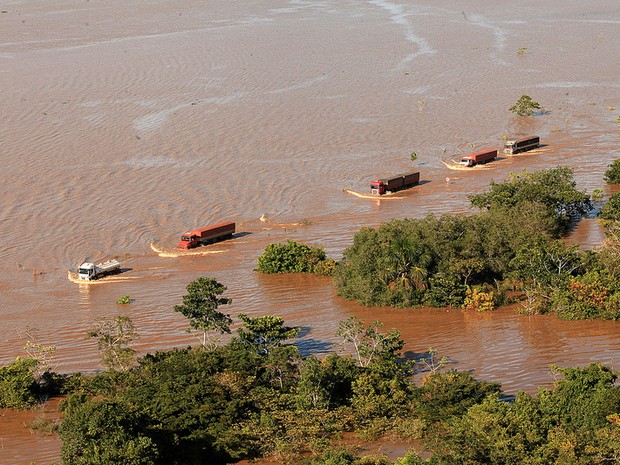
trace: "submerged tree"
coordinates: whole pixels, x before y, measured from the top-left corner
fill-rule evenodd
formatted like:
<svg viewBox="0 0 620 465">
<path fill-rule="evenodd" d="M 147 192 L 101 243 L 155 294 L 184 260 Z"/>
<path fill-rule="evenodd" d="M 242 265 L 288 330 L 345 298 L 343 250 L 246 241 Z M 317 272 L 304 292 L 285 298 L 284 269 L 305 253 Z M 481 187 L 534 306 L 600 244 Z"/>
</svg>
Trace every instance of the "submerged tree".
<svg viewBox="0 0 620 465">
<path fill-rule="evenodd" d="M 210 332 L 216 332 L 222 335 L 225 333 L 230 333 L 231 318 L 217 309 L 221 305 L 227 305 L 231 303 L 232 299 L 224 297 L 219 297 L 228 289 L 213 278 L 201 277 L 187 285 L 187 292 L 183 299 L 183 304 L 174 306 L 174 311 L 178 312 L 189 319 L 191 328 L 195 329 L 203 332 L 201 344 L 205 347 L 210 346 L 212 349 L 218 342 L 210 337 Z"/>
<path fill-rule="evenodd" d="M 540 103 L 533 101 L 531 97 L 527 95 L 522 95 L 517 102 L 512 106 L 508 110 L 520 116 L 529 116 L 533 115 L 536 111 L 541 109 Z"/>
<path fill-rule="evenodd" d="M 120 315 L 114 318 L 103 318 L 96 321 L 94 329 L 88 332 L 88 336 L 98 340 L 98 348 L 102 355 L 102 362 L 111 369 L 115 369 L 119 371 L 126 371 L 132 366 L 135 361 L 135 351 L 128 346 L 139 336 L 130 318 L 126 316 Z"/>
<path fill-rule="evenodd" d="M 592 210 L 593 206 L 589 195 L 584 192 L 577 190 L 571 167 L 558 167 L 532 172 L 524 171 L 518 174 L 511 173 L 510 178 L 501 183 L 491 182 L 490 192 L 469 196 L 472 205 L 484 209 L 491 209 L 498 206 L 510 208 L 526 203 L 535 204 L 541 204 L 546 207 L 550 217 L 554 219 L 558 234 L 566 231 L 573 217 L 580 217 Z"/>
</svg>

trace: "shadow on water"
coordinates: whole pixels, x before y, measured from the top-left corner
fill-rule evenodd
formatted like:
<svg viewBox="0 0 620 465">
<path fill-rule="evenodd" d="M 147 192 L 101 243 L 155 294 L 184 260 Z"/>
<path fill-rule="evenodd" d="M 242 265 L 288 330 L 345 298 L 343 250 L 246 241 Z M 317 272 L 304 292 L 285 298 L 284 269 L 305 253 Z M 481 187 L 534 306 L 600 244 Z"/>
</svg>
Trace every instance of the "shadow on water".
<svg viewBox="0 0 620 465">
<path fill-rule="evenodd" d="M 312 355 L 321 355 L 329 352 L 333 352 L 334 346 L 333 342 L 323 341 L 312 338 L 302 339 L 296 342 L 295 344 L 298 348 L 301 355 L 305 357 Z"/>
<path fill-rule="evenodd" d="M 436 352 L 430 350 L 428 351 L 419 353 L 412 351 L 406 351 L 402 356 L 403 361 L 415 362 L 415 366 L 414 373 L 427 373 L 436 370 L 442 366 L 455 365 L 459 363 L 458 361 L 447 357 L 438 356 Z"/>
</svg>

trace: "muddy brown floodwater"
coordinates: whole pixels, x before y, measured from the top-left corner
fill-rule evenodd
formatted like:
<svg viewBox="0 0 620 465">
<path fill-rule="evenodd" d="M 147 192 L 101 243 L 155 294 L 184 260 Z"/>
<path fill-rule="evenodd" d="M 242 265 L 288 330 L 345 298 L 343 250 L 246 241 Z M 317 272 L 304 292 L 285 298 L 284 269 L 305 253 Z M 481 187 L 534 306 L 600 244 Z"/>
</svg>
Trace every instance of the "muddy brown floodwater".
<svg viewBox="0 0 620 465">
<path fill-rule="evenodd" d="M 395 217 L 421 217 L 429 213 L 469 213 L 468 196 L 517 171 L 569 165 L 581 190 L 607 189 L 602 178 L 609 163 L 618 157 L 620 3 L 615 0 L 586 2 L 551 0 L 540 6 L 521 0 L 509 4 L 479 0 L 457 7 L 449 0 L 415 1 L 261 0 L 193 2 L 130 0 L 95 2 L 16 0 L 4 3 L 0 15 L 0 238 L 0 362 L 7 363 L 23 353 L 25 329 L 34 327 L 38 343 L 57 346 L 59 372 L 99 370 L 96 346 L 84 336 L 96 318 L 129 314 L 142 335 L 137 348 L 142 353 L 194 343 L 181 316 L 171 310 L 180 300 L 188 283 L 199 276 L 214 277 L 228 287 L 231 314 L 277 314 L 304 329 L 299 344 L 304 353 L 333 351 L 338 321 L 351 315 L 400 329 L 410 353 L 423 353 L 431 346 L 450 359 L 454 368 L 470 370 L 479 378 L 501 382 L 506 392 L 531 391 L 550 384 L 549 364 L 576 365 L 597 361 L 616 366 L 620 353 L 620 326 L 614 322 L 565 322 L 550 316 L 522 317 L 508 307 L 486 315 L 458 310 L 364 308 L 336 297 L 330 280 L 307 276 L 260 276 L 252 270 L 266 244 L 292 239 L 321 246 L 337 260 L 361 226 L 376 226 Z M 19 427 L 20 420 L 3 411 L 0 463 L 47 463 L 59 457 L 58 439 L 45 439 Z M 532 153 L 501 158 L 483 167 L 456 171 L 453 160 L 474 149 L 501 147 L 505 136 L 539 134 L 544 146 Z M 209 246 L 209 255 L 165 254 L 187 229 L 232 219 L 241 233 L 235 239 Z M 83 260 L 99 261 L 117 256 L 127 270 L 116 281 L 95 286 L 77 284 L 66 278 Z M 372 180 L 412 169 L 421 171 L 422 184 L 386 200 L 364 198 Z M 507 110 L 524 93 L 541 103 L 546 113 L 518 119 Z M 593 219 L 579 225 L 570 240 L 592 249 L 603 237 Z M 135 301 L 126 307 L 114 303 L 125 294 Z M 414 168 L 409 156 L 413 150 L 419 156 Z"/>
</svg>

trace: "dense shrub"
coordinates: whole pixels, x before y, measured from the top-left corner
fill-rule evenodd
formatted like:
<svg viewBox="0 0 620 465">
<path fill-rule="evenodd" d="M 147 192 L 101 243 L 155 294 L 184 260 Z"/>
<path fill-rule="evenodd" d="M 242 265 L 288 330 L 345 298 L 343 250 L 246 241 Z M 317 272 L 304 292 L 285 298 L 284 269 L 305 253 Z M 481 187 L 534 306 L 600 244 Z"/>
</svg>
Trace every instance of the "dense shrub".
<svg viewBox="0 0 620 465">
<path fill-rule="evenodd" d="M 571 320 L 590 319 L 599 319 L 620 320 L 620 285 L 605 271 L 593 271 L 571 279 L 566 287 L 555 292 L 552 299 L 552 306 L 560 318 Z"/>
<path fill-rule="evenodd" d="M 83 395 L 77 394 L 70 397 L 65 404 L 65 419 L 61 425 L 59 433 L 62 440 L 61 455 L 63 462 L 78 465 L 84 465 L 113 463 L 129 465 L 152 465 L 158 462 L 159 452 L 156 442 L 147 431 L 149 421 L 145 410 L 140 410 L 137 406 L 112 400 L 91 400 Z"/>
<path fill-rule="evenodd" d="M 276 273 L 298 273 L 307 272 L 325 275 L 331 275 L 334 267 L 334 261 L 326 257 L 324 250 L 318 247 L 312 247 L 304 244 L 289 240 L 286 244 L 269 244 L 263 253 L 258 259 L 258 271 L 271 274 Z"/>
<path fill-rule="evenodd" d="M 36 360 L 31 358 L 21 358 L 17 357 L 10 365 L 4 367 L 0 367 L 0 408 L 12 408 L 19 409 L 26 408 L 33 405 L 37 402 L 37 385 L 34 378 L 33 371 L 37 364 Z"/>
<path fill-rule="evenodd" d="M 353 299 L 364 305 L 388 305 L 398 307 L 411 307 L 422 304 L 434 306 L 463 306 L 468 286 L 486 284 L 495 287 L 496 280 L 504 279 L 512 270 L 511 263 L 520 249 L 550 240 L 551 234 L 544 207 L 527 204 L 510 208 L 499 206 L 489 211 L 470 216 L 443 215 L 439 218 L 431 215 L 421 219 L 403 219 L 393 220 L 383 225 L 379 229 L 363 228 L 355 235 L 353 245 L 344 251 L 343 260 L 335 269 L 335 281 L 338 294 L 346 298 Z"/>
<path fill-rule="evenodd" d="M 603 206 L 599 214 L 599 218 L 607 222 L 615 222 L 620 221 L 620 193 L 614 193 L 609 199 Z M 620 177 L 617 182 L 620 183 Z M 619 165 L 619 171 L 620 169 L 620 163 Z"/>
<path fill-rule="evenodd" d="M 557 167 L 533 172 L 524 171 L 519 174 L 512 174 L 510 178 L 501 183 L 491 182 L 490 192 L 471 195 L 470 199 L 473 205 L 479 208 L 491 209 L 498 206 L 511 207 L 526 203 L 537 203 L 545 206 L 550 217 L 554 219 L 556 232 L 561 235 L 567 231 L 573 218 L 582 216 L 591 211 L 593 207 L 590 197 L 585 192 L 577 191 L 572 169 L 565 167 Z"/>
<path fill-rule="evenodd" d="M 609 369 L 593 363 L 587 367 L 556 369 L 560 376 L 553 389 L 540 389 L 537 398 L 520 392 L 513 403 L 502 402 L 497 396 L 489 396 L 481 403 L 471 406 L 462 417 L 453 417 L 451 422 L 442 423 L 448 428 L 435 430 L 432 442 L 436 447 L 431 462 L 435 464 L 493 464 L 502 465 L 525 464 L 601 464 L 614 463 L 620 451 L 618 426 L 614 424 L 614 413 L 620 409 L 620 387 L 614 385 L 617 376 Z"/>
<path fill-rule="evenodd" d="M 466 413 L 470 407 L 483 401 L 487 396 L 501 393 L 501 387 L 499 383 L 485 382 L 476 380 L 469 372 L 450 371 L 445 373 L 434 373 L 425 378 L 424 384 L 415 393 L 413 410 L 421 418 L 434 421 L 445 420 L 453 416 L 460 416 Z"/>
<path fill-rule="evenodd" d="M 615 159 L 609 166 L 605 173 L 604 180 L 609 184 L 620 184 L 620 159 Z"/>
</svg>

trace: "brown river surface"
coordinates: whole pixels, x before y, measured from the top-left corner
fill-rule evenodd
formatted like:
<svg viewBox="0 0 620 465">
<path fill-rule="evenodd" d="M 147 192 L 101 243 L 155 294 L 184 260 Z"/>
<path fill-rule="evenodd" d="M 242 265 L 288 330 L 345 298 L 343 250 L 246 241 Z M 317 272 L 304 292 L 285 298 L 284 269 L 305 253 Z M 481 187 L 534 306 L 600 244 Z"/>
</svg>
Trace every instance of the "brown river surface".
<svg viewBox="0 0 620 465">
<path fill-rule="evenodd" d="M 492 180 L 501 181 L 512 172 L 562 166 L 572 167 L 580 190 L 609 189 L 602 180 L 608 164 L 619 157 L 620 71 L 620 4 L 617 0 L 514 2 L 475 0 L 464 6 L 448 0 L 391 1 L 303 0 L 156 0 L 3 0 L 0 7 L 0 361 L 7 364 L 23 352 L 25 329 L 35 328 L 38 343 L 57 346 L 58 372 L 99 370 L 96 344 L 84 336 L 97 317 L 129 314 L 141 335 L 136 347 L 140 353 L 197 343 L 185 330 L 187 322 L 171 308 L 180 302 L 188 283 L 200 276 L 214 277 L 228 287 L 229 313 L 276 314 L 304 329 L 298 346 L 306 353 L 336 350 L 334 334 L 340 320 L 352 315 L 400 329 L 409 353 L 421 354 L 432 347 L 450 359 L 452 368 L 471 370 L 478 378 L 500 382 L 508 393 L 551 385 L 550 364 L 579 365 L 597 361 L 617 367 L 620 361 L 620 323 L 558 320 L 553 316 L 523 317 L 508 308 L 484 315 L 460 310 L 365 308 L 337 297 L 329 279 L 306 276 L 260 276 L 253 269 L 266 244 L 290 239 L 324 247 L 337 260 L 361 226 L 376 226 L 395 217 L 421 217 L 429 213 L 470 213 L 467 194 L 485 191 Z M 31 433 L 23 427 L 29 416 L 0 412 L 0 464 L 48 463 L 59 458 L 59 439 Z M 502 147 L 504 136 L 540 135 L 543 148 L 471 169 L 456 170 L 453 161 L 473 149 Z M 225 220 L 237 222 L 238 236 L 191 254 L 174 254 L 174 245 L 184 230 Z M 412 170 L 411 151 L 417 152 L 422 185 L 382 200 L 365 198 L 373 179 Z M 100 261 L 117 256 L 127 271 L 110 280 L 92 285 L 77 285 L 67 277 L 83 260 Z M 588 248 L 598 247 L 603 235 L 593 219 L 582 222 L 570 239 Z M 546 114 L 520 119 L 507 110 L 525 93 L 545 107 Z M 125 294 L 135 299 L 129 307 L 115 304 Z"/>
</svg>

